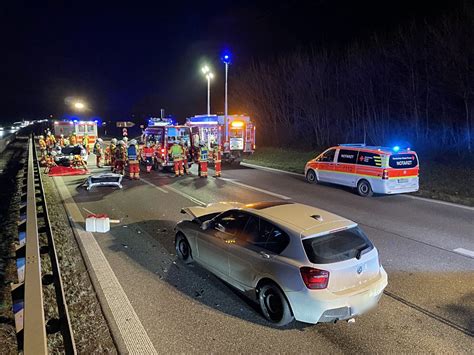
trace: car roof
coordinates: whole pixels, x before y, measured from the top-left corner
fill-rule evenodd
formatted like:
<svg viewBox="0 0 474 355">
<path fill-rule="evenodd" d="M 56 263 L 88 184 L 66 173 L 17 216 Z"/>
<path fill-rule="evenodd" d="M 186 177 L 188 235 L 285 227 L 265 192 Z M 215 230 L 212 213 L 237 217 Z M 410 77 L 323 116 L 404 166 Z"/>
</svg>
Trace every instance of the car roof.
<svg viewBox="0 0 474 355">
<path fill-rule="evenodd" d="M 398 151 L 394 151 L 393 148 L 381 146 L 369 146 L 362 144 L 340 144 L 331 148 L 338 149 L 344 149 L 364 151 L 379 153 L 390 154 L 388 155 L 395 154 L 400 154 L 415 153 L 416 155 L 415 151 L 414 151 L 409 148 L 402 149 L 401 147 Z"/>
<path fill-rule="evenodd" d="M 277 223 L 299 234 L 303 238 L 321 234 L 340 229 L 344 229 L 356 225 L 356 223 L 350 220 L 324 210 L 311 206 L 303 204 L 285 201 L 272 203 L 266 202 L 247 205 L 243 206 L 243 209 Z"/>
</svg>

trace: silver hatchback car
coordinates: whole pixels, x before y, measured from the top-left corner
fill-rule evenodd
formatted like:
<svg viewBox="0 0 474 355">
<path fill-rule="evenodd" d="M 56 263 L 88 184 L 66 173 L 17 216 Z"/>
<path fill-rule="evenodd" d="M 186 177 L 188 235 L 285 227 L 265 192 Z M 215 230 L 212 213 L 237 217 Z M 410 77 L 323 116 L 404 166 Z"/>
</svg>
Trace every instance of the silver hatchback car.
<svg viewBox="0 0 474 355">
<path fill-rule="evenodd" d="M 282 202 L 262 202 L 245 205 L 234 202 L 224 202 L 195 207 L 184 208 L 181 212 L 190 214 L 193 219 L 178 222 L 175 241 L 177 256 L 187 263 L 195 261 L 223 280 L 240 290 L 255 297 L 265 318 L 276 325 L 283 326 L 295 319 L 306 323 L 333 322 L 350 319 L 365 312 L 377 304 L 387 283 L 387 275 L 380 263 L 377 250 L 356 223 L 331 213 L 306 205 L 286 201 Z"/>
</svg>

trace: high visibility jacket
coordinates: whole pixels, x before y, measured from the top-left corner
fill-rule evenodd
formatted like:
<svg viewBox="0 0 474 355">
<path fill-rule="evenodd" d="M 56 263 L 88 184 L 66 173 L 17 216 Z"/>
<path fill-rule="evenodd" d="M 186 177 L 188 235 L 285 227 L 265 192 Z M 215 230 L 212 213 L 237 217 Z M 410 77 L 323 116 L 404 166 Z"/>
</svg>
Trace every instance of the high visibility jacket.
<svg viewBox="0 0 474 355">
<path fill-rule="evenodd" d="M 170 153 L 171 151 L 171 155 L 174 160 L 177 159 L 177 160 L 182 159 L 184 154 L 183 149 L 179 144 L 174 144 L 171 148 Z"/>
<path fill-rule="evenodd" d="M 130 145 L 127 149 L 128 159 L 131 160 L 137 160 L 137 150 L 135 145 Z"/>
<path fill-rule="evenodd" d="M 116 145 L 111 143 L 109 147 L 109 148 L 111 155 L 115 157 L 116 151 Z"/>
<path fill-rule="evenodd" d="M 153 157 L 154 153 L 154 149 L 151 147 L 144 147 L 142 151 L 143 155 L 143 157 L 148 158 Z"/>
<path fill-rule="evenodd" d="M 206 147 L 202 147 L 200 148 L 199 161 L 207 161 L 208 159 L 208 148 Z"/>
<path fill-rule="evenodd" d="M 97 155 L 102 155 L 103 153 L 102 145 L 98 142 L 96 142 L 93 149 L 93 153 Z"/>
<path fill-rule="evenodd" d="M 116 160 L 122 160 L 122 161 L 126 159 L 126 152 L 127 154 L 125 147 L 122 145 L 120 145 L 116 147 L 115 152 L 115 156 Z"/>
<path fill-rule="evenodd" d="M 47 145 L 46 146 L 46 141 L 44 139 L 40 139 L 39 142 L 40 149 L 46 149 Z"/>
<path fill-rule="evenodd" d="M 83 137 L 82 141 L 82 145 L 87 146 L 88 146 L 89 142 L 89 141 L 88 137 Z"/>
<path fill-rule="evenodd" d="M 217 147 L 214 147 L 213 152 L 213 158 L 215 162 L 221 162 L 221 150 L 219 146 L 215 146 Z"/>
</svg>

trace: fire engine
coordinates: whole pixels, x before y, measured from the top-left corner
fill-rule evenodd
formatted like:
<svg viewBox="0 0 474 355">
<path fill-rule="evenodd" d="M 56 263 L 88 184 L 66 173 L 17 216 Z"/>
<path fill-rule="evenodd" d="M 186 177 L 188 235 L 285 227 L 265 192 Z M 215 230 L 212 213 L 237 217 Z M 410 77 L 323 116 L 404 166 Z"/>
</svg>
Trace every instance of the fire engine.
<svg viewBox="0 0 474 355">
<path fill-rule="evenodd" d="M 54 121 L 54 134 L 58 139 L 62 134 L 67 139 L 71 134 L 75 133 L 77 138 L 77 142 L 82 142 L 82 138 L 84 137 L 84 134 L 87 134 L 90 148 L 93 147 L 95 142 L 98 137 L 97 121 L 68 120 L 64 121 Z"/>
<path fill-rule="evenodd" d="M 191 163 L 194 150 L 193 147 L 193 138 L 191 134 L 191 127 L 182 125 L 177 125 L 171 118 L 150 118 L 148 121 L 148 125 L 143 134 L 142 140 L 143 140 L 145 144 L 151 142 L 156 149 L 155 156 L 155 169 L 162 170 L 172 167 L 174 163 L 170 153 L 170 149 L 174 142 L 178 141 L 182 142 L 189 147 L 190 156 L 188 158 L 188 162 Z"/>
<path fill-rule="evenodd" d="M 197 115 L 186 119 L 186 125 L 191 127 L 193 135 L 198 137 L 199 143 L 203 143 L 209 146 L 212 141 L 218 142 L 223 148 L 223 161 L 232 163 L 233 162 L 239 163 L 245 155 L 249 155 L 253 153 L 255 149 L 255 144 L 256 138 L 255 133 L 255 126 L 249 116 L 241 115 L 228 115 L 225 123 L 225 116 L 219 115 Z"/>
</svg>

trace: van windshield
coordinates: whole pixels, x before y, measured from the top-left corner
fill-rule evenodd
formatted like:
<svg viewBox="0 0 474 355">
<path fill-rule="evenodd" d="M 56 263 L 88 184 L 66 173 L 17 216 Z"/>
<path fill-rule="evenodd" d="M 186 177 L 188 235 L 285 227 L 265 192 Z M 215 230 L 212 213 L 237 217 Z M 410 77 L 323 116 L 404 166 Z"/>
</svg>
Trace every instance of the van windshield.
<svg viewBox="0 0 474 355">
<path fill-rule="evenodd" d="M 395 154 L 390 156 L 389 161 L 389 166 L 392 168 L 399 169 L 415 168 L 418 164 L 417 158 L 415 154 Z"/>
<path fill-rule="evenodd" d="M 327 234 L 327 235 L 304 239 L 302 242 L 306 253 L 310 262 L 317 264 L 326 264 L 348 260 L 356 257 L 359 258 L 363 254 L 373 249 L 373 245 L 364 233 L 359 227 L 354 227 L 352 228 Z"/>
</svg>

